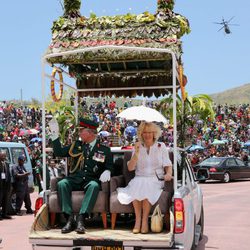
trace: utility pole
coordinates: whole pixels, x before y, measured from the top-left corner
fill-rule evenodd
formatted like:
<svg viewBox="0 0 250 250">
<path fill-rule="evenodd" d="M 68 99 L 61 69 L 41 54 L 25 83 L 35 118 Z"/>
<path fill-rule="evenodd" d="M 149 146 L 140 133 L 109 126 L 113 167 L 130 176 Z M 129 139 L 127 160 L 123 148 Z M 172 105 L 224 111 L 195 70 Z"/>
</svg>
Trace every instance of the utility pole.
<svg viewBox="0 0 250 250">
<path fill-rule="evenodd" d="M 23 106 L 23 100 L 22 87 L 20 90 L 21 101 L 20 99 L 21 103 L 21 106 Z"/>
</svg>

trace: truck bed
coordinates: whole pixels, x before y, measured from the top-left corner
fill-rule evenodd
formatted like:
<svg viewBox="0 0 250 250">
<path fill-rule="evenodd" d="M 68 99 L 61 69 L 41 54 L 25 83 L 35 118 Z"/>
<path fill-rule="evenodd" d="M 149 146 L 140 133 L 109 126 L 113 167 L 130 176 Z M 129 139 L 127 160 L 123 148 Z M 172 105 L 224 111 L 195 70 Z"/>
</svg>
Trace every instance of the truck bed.
<svg viewBox="0 0 250 250">
<path fill-rule="evenodd" d="M 117 229 L 113 230 L 109 229 L 88 229 L 85 234 L 77 234 L 76 232 L 72 232 L 68 234 L 61 234 L 61 229 L 53 229 L 45 231 L 34 231 L 30 233 L 29 241 L 32 244 L 44 246 L 94 246 L 102 246 L 127 247 L 131 246 L 152 247 L 170 247 L 172 240 L 172 233 L 168 232 L 157 233 L 139 234 L 133 234 L 131 229 Z"/>
<path fill-rule="evenodd" d="M 48 218 L 48 210 L 45 205 L 39 212 L 36 217 L 29 235 L 29 242 L 33 245 L 34 249 L 53 249 L 52 246 L 59 247 L 63 247 L 66 249 L 72 249 L 65 247 L 86 246 L 92 246 L 88 249 L 100 249 L 98 248 L 92 248 L 99 246 L 119 247 L 113 249 L 122 249 L 122 247 L 136 246 L 145 247 L 158 247 L 162 249 L 166 247 L 171 247 L 173 240 L 173 232 L 168 232 L 164 229 L 162 233 L 134 234 L 132 232 L 132 225 L 122 226 L 117 226 L 116 230 L 108 229 L 104 229 L 101 227 L 94 226 L 92 227 L 87 227 L 86 234 L 78 234 L 74 231 L 70 233 L 66 234 L 61 234 L 61 228 L 49 229 Z"/>
</svg>

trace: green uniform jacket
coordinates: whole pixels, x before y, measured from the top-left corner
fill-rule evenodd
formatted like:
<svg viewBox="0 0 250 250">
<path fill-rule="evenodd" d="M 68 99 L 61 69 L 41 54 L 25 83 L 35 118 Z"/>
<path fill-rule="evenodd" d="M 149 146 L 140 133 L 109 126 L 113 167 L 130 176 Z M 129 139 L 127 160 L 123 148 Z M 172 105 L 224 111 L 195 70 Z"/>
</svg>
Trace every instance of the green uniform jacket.
<svg viewBox="0 0 250 250">
<path fill-rule="evenodd" d="M 109 170 L 113 173 L 113 161 L 111 152 L 109 147 L 102 145 L 97 139 L 96 143 L 88 156 L 87 157 L 87 152 L 86 145 L 82 141 L 76 140 L 74 147 L 71 152 L 74 155 L 73 160 L 73 165 L 71 168 L 72 170 L 76 166 L 80 157 L 84 155 L 84 159 L 80 162 L 77 168 L 73 173 L 69 173 L 69 176 L 74 176 L 74 175 L 82 177 L 84 182 L 87 183 L 90 181 L 95 181 L 100 184 L 99 180 L 100 176 L 105 170 Z M 53 148 L 55 156 L 64 157 L 72 157 L 69 153 L 71 145 L 62 148 L 59 138 L 53 141 Z"/>
</svg>

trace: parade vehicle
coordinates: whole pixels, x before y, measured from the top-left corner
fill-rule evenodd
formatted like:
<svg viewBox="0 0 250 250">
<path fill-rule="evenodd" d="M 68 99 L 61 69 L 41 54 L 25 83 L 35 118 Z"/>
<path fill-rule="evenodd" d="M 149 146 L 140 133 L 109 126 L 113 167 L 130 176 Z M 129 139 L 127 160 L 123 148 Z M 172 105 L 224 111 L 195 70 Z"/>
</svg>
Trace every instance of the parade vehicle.
<svg viewBox="0 0 250 250">
<path fill-rule="evenodd" d="M 83 97 L 114 96 L 124 98 L 139 95 L 158 97 L 172 93 L 173 97 L 173 127 L 174 141 L 171 156 L 173 164 L 173 180 L 165 185 L 159 203 L 164 215 L 164 229 L 161 233 L 133 234 L 130 222 L 133 217 L 133 210 L 132 205 L 121 206 L 116 199 L 116 185 L 121 184 L 125 185 L 131 177 L 127 170 L 127 162 L 131 156 L 131 149 L 122 148 L 113 150 L 115 168 L 121 168 L 121 174 L 112 177 L 110 182 L 102 183 L 102 189 L 99 193 L 93 212 L 93 216 L 86 222 L 87 229 L 85 233 L 80 235 L 75 232 L 67 234 L 61 234 L 60 228 L 56 226 L 60 210 L 55 183 L 51 183 L 51 190 L 45 190 L 46 177 L 44 177 L 44 194 L 40 200 L 40 208 L 35 217 L 29 236 L 29 241 L 35 250 L 55 249 L 98 250 L 180 249 L 195 249 L 203 234 L 204 221 L 203 198 L 202 192 L 197 182 L 208 178 L 206 170 L 194 176 L 189 162 L 185 156 L 185 152 L 177 149 L 176 95 L 179 88 L 185 97 L 181 56 L 181 46 L 180 37 L 189 31 L 188 20 L 182 16 L 173 12 L 174 1 L 158 1 L 157 14 L 146 12 L 139 15 L 129 14 L 110 17 L 97 17 L 92 14 L 90 18 L 81 17 L 79 13 L 80 1 L 76 0 L 71 6 L 64 1 L 64 16 L 54 23 L 52 41 L 43 59 L 43 147 L 45 151 L 45 106 L 46 80 L 51 79 L 52 95 L 55 102 L 60 101 L 64 86 L 68 86 L 75 91 L 76 114 L 78 98 Z M 82 191 L 72 191 L 73 210 L 79 211 L 79 204 L 84 195 Z M 69 76 L 75 80 L 75 86 L 64 83 L 64 77 Z M 55 82 L 60 84 L 60 93 L 56 96 L 55 89 Z M 49 65 L 54 67 L 52 76 L 46 72 Z M 45 171 L 46 157 L 44 153 L 43 159 Z M 59 80 L 55 77 L 58 72 Z"/>
</svg>

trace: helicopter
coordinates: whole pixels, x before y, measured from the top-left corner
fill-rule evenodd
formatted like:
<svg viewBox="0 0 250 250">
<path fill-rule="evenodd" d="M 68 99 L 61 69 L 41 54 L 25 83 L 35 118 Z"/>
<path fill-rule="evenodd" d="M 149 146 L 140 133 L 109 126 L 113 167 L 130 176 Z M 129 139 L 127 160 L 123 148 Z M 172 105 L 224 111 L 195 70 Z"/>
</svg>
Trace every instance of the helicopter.
<svg viewBox="0 0 250 250">
<path fill-rule="evenodd" d="M 222 22 L 218 23 L 220 22 L 213 22 L 216 24 L 223 25 L 218 31 L 222 30 L 223 28 L 225 33 L 226 34 L 230 34 L 232 33 L 229 27 L 229 25 L 240 26 L 237 24 L 232 24 L 230 23 L 234 17 L 234 16 L 232 17 L 227 21 L 226 22 L 222 16 Z"/>
</svg>

